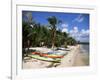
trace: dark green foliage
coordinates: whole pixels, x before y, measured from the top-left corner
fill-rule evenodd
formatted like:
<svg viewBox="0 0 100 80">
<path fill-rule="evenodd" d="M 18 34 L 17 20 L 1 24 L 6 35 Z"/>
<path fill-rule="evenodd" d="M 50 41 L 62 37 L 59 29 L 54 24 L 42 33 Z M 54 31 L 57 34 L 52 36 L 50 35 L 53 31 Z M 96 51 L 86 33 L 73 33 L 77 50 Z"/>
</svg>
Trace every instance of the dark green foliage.
<svg viewBox="0 0 100 80">
<path fill-rule="evenodd" d="M 55 16 L 50 16 L 52 17 L 48 17 L 47 19 L 49 23 L 51 30 L 51 35 L 52 47 L 53 49 L 55 46 L 56 45 L 57 46 L 59 44 L 56 44 L 56 37 L 56 32 L 57 24 L 62 23 L 62 21 L 57 19 Z"/>
<path fill-rule="evenodd" d="M 23 32 L 23 47 L 26 48 L 29 46 L 29 47 L 33 46 L 31 47 L 42 46 L 52 47 L 52 40 L 51 31 L 52 33 L 51 28 L 50 30 L 47 26 L 43 26 L 39 24 L 35 24 L 33 28 L 27 25 L 28 24 L 23 22 L 23 30 L 22 28 Z M 62 45 L 72 45 L 76 44 L 76 40 L 74 38 L 70 37 L 69 38 L 69 34 L 64 32 L 59 31 L 61 30 L 56 30 L 55 45 L 56 47 L 60 47 Z M 29 45 L 28 43 L 29 40 Z"/>
<path fill-rule="evenodd" d="M 44 46 L 49 47 L 51 48 L 53 44 L 53 48 L 54 46 L 59 47 L 64 46 L 62 47 L 67 47 L 67 45 L 74 45 L 76 44 L 76 40 L 74 38 L 70 37 L 69 38 L 69 34 L 64 32 L 59 31 L 61 30 L 56 30 L 57 26 L 56 24 L 57 24 L 62 21 L 58 21 L 56 17 L 52 16 L 54 17 L 50 17 L 49 16 L 48 21 L 50 25 L 51 26 L 45 26 L 38 23 L 34 22 L 29 23 L 28 21 L 23 21 L 22 24 L 22 41 L 23 53 L 28 53 L 27 51 L 30 51 L 28 50 L 26 51 L 25 49 L 27 48 L 29 49 L 29 47 L 37 47 Z"/>
<path fill-rule="evenodd" d="M 71 37 L 70 36 L 67 40 L 67 44 L 70 45 L 75 45 L 77 43 L 75 39 Z"/>
</svg>

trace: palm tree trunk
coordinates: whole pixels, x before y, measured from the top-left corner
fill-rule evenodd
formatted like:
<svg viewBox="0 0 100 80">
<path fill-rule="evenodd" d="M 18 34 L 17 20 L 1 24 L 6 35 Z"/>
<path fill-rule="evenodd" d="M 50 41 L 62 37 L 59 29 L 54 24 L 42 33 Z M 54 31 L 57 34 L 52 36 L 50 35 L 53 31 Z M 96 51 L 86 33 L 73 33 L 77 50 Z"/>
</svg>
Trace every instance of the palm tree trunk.
<svg viewBox="0 0 100 80">
<path fill-rule="evenodd" d="M 30 41 L 28 39 L 27 43 L 28 43 L 27 55 L 27 57 L 29 53 Z"/>
<path fill-rule="evenodd" d="M 52 49 L 54 49 L 55 45 L 55 44 L 56 32 L 54 28 L 53 32 L 52 36 L 53 34 L 52 43 Z"/>
</svg>

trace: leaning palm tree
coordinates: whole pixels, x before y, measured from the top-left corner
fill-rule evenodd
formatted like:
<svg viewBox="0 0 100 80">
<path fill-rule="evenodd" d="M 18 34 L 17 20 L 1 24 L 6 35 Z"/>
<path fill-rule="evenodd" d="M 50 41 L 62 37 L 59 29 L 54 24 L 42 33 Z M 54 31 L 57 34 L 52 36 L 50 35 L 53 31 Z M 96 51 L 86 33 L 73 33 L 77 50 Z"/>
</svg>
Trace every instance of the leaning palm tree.
<svg viewBox="0 0 100 80">
<path fill-rule="evenodd" d="M 49 23 L 51 28 L 51 32 L 52 42 L 52 48 L 54 48 L 55 44 L 56 34 L 56 30 L 57 26 L 56 25 L 62 22 L 58 20 L 57 19 L 55 16 L 52 16 L 48 18 L 47 19 Z"/>
</svg>

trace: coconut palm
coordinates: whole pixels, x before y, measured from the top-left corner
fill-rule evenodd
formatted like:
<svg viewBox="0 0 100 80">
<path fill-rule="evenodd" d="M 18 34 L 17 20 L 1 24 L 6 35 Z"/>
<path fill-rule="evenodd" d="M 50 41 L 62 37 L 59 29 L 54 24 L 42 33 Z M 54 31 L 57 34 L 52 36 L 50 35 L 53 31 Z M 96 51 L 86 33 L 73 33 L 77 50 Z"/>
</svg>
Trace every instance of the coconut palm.
<svg viewBox="0 0 100 80">
<path fill-rule="evenodd" d="M 53 49 L 55 45 L 56 33 L 57 24 L 61 23 L 62 22 L 58 20 L 55 16 L 52 16 L 48 18 L 47 19 L 50 25 L 51 31 L 52 43 L 52 47 Z"/>
<path fill-rule="evenodd" d="M 33 22 L 32 13 L 33 12 L 23 12 L 22 21 L 22 30 L 23 34 L 22 32 L 23 38 L 23 55 L 25 53 L 28 53 L 29 49 L 29 47 L 30 47 L 32 42 L 30 41 L 32 41 L 33 33 L 33 28 L 36 23 L 35 22 L 34 20 Z M 25 50 L 25 48 L 27 48 L 27 52 Z"/>
</svg>

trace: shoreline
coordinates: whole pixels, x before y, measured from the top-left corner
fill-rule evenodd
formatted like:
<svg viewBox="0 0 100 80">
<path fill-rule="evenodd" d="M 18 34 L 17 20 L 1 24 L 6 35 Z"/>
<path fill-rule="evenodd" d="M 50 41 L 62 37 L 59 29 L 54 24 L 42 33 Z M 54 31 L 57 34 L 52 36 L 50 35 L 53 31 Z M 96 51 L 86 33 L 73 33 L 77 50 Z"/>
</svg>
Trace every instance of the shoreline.
<svg viewBox="0 0 100 80">
<path fill-rule="evenodd" d="M 75 46 L 70 46 L 71 51 L 70 49 L 70 51 L 66 51 L 67 54 L 64 56 L 65 57 L 61 59 L 61 63 L 57 64 L 54 64 L 51 62 L 44 61 L 35 59 L 30 59 L 29 61 L 25 62 L 23 60 L 23 64 L 21 65 L 23 65 L 23 69 L 34 69 L 43 68 L 47 68 L 51 67 L 49 68 L 55 67 L 56 68 L 69 67 L 73 67 L 88 66 L 89 64 L 89 59 L 87 59 L 87 56 L 82 54 L 80 51 L 81 45 L 77 45 Z M 41 49 L 42 51 L 44 50 L 42 49 Z M 46 53 L 46 48 L 45 51 Z"/>
<path fill-rule="evenodd" d="M 57 66 L 60 67 L 69 67 L 74 66 L 75 62 L 75 57 L 76 59 L 77 54 L 79 54 L 79 47 L 81 46 L 78 45 L 72 48 L 72 50 L 67 54 L 69 55 L 65 55 L 63 59 L 61 61 L 61 65 Z"/>
</svg>

